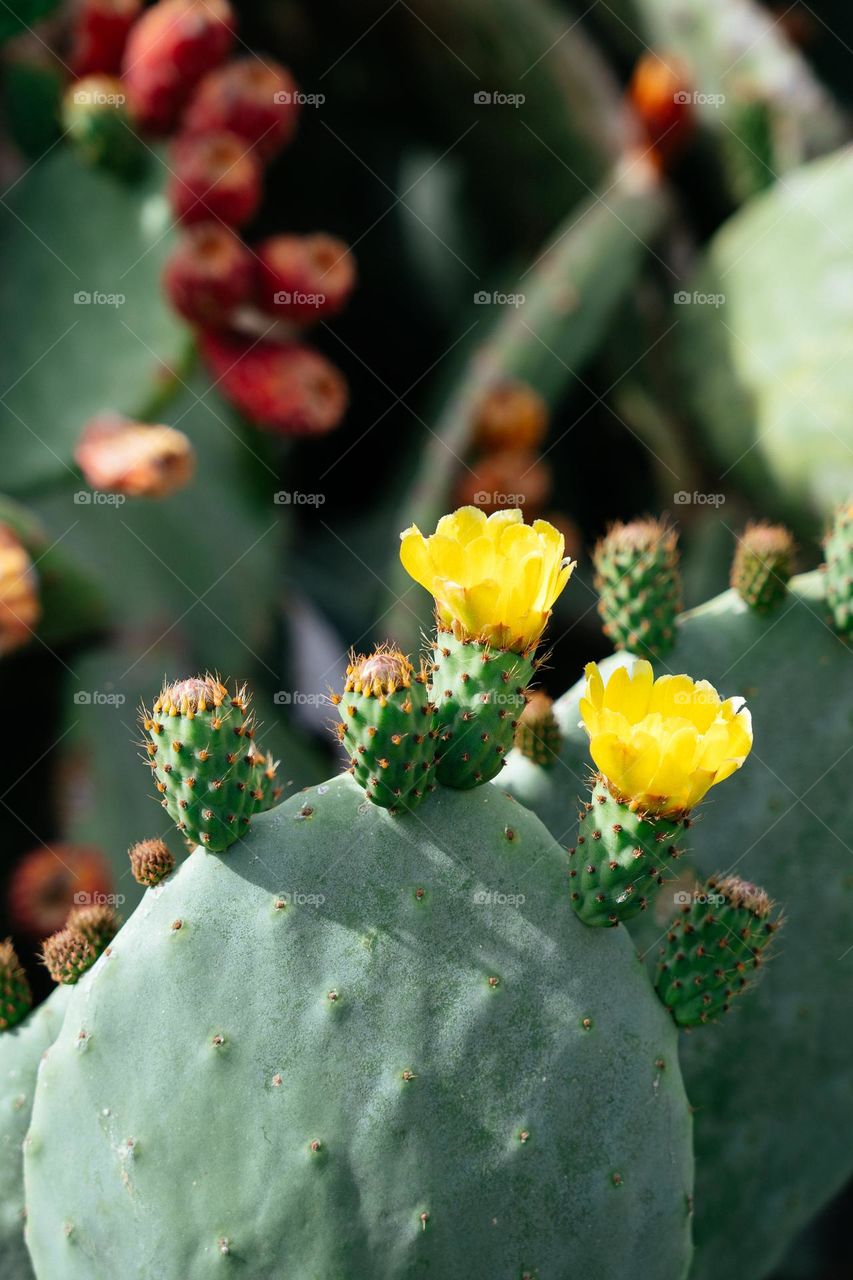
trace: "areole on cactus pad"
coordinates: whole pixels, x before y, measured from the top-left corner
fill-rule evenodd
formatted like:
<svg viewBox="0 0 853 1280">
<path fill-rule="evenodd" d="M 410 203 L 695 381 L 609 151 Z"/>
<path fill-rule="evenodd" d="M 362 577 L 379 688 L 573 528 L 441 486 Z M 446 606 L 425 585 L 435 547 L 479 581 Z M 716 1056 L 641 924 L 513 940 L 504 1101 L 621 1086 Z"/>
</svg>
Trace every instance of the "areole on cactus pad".
<svg viewBox="0 0 853 1280">
<path fill-rule="evenodd" d="M 462 511 L 442 526 L 463 535 L 413 552 L 432 567 L 439 610 L 438 663 L 421 668 L 387 645 L 352 661 L 338 706 L 352 773 L 308 789 L 264 813 L 247 802 L 254 780 L 247 699 L 211 677 L 168 685 L 145 720 L 164 803 L 186 830 L 209 836 L 175 872 L 147 848 L 130 853 L 135 870 L 155 883 L 108 950 L 75 986 L 62 1032 L 42 1068 L 26 1149 L 27 1237 L 39 1277 L 91 1280 L 156 1273 L 158 1280 L 201 1280 L 216 1267 L 238 1265 L 250 1280 L 281 1273 L 347 1280 L 401 1280 L 418 1272 L 480 1280 L 510 1277 L 683 1280 L 691 1254 L 692 1125 L 676 1054 L 676 1028 L 623 929 L 588 928 L 570 898 L 569 859 L 535 816 L 495 787 L 477 786 L 492 771 L 456 757 L 455 744 L 482 706 L 504 738 L 516 716 L 497 717 L 507 690 L 523 704 L 534 651 L 556 594 L 568 576 L 559 535 L 541 522 L 525 533 L 519 513 L 508 513 L 473 538 L 464 535 L 481 522 Z M 482 587 L 506 570 L 497 600 Z M 675 822 L 668 809 L 641 820 Z M 448 675 L 445 648 L 459 663 Z"/>
</svg>

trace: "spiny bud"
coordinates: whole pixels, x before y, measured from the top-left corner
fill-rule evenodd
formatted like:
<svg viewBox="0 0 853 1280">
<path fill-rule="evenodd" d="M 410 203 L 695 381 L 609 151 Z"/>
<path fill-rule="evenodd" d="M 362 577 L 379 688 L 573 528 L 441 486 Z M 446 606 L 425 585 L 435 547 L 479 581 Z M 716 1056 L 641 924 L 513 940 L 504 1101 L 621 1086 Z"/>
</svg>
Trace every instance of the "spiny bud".
<svg viewBox="0 0 853 1280">
<path fill-rule="evenodd" d="M 32 636 L 41 615 L 38 581 L 29 553 L 12 528 L 0 523 L 0 657 L 26 643 Z"/>
<path fill-rule="evenodd" d="M 454 501 L 461 506 L 477 506 L 488 514 L 514 506 L 522 506 L 528 519 L 534 518 L 543 508 L 551 494 L 553 479 L 550 465 L 529 451 L 515 450 L 504 450 L 484 455 L 459 474 L 454 493 Z"/>
<path fill-rule="evenodd" d="M 258 159 L 247 149 L 244 141 L 233 133 L 218 133 L 198 136 L 180 136 L 171 149 L 171 176 L 167 185 L 167 194 L 176 218 L 185 224 L 217 219 L 229 226 L 238 227 L 250 220 L 259 207 L 262 191 L 262 173 Z"/>
<path fill-rule="evenodd" d="M 369 657 L 361 655 L 352 658 L 347 667 L 345 691 L 361 693 L 366 696 L 380 697 L 392 694 L 398 689 L 409 689 L 414 678 L 425 683 L 425 675 L 421 672 L 416 677 L 413 665 L 401 651 L 389 646 L 381 646 Z"/>
<path fill-rule="evenodd" d="M 831 612 L 832 622 L 837 633 L 845 640 L 853 639 L 853 500 L 838 508 L 824 542 L 825 560 L 825 582 L 826 600 Z"/>
<path fill-rule="evenodd" d="M 255 265 L 248 249 L 230 229 L 215 222 L 203 222 L 188 228 L 168 260 L 163 273 L 164 289 L 174 309 L 190 323 L 208 327 L 224 327 L 231 322 L 235 312 L 249 301 L 254 287 Z"/>
<path fill-rule="evenodd" d="M 263 161 L 268 161 L 291 140 L 296 129 L 300 107 L 296 83 L 288 70 L 267 56 L 248 55 L 233 60 L 207 74 L 199 84 L 182 119 L 181 126 L 184 132 L 196 134 L 225 131 L 236 134 L 255 150 Z"/>
<path fill-rule="evenodd" d="M 326 433 L 338 425 L 347 408 L 348 392 L 344 377 L 321 353 L 301 344 L 251 340 L 207 332 L 201 336 L 200 349 L 220 392 L 252 422 L 264 429 L 286 436 L 308 436 Z"/>
<path fill-rule="evenodd" d="M 73 985 L 95 963 L 97 956 L 95 948 L 82 932 L 73 928 L 67 927 L 48 937 L 43 944 L 41 958 L 54 982 L 65 985 Z"/>
<path fill-rule="evenodd" d="M 28 980 L 10 939 L 0 942 L 0 1032 L 7 1031 L 22 1021 L 32 1006 L 32 993 Z"/>
<path fill-rule="evenodd" d="M 493 386 L 486 392 L 476 411 L 473 424 L 473 443 L 475 447 L 491 452 L 510 450 L 537 450 L 544 439 L 548 424 L 548 408 L 543 398 L 530 386 L 524 382 L 508 379 Z"/>
<path fill-rule="evenodd" d="M 747 910 L 758 919 L 763 919 L 770 915 L 773 905 L 772 901 L 764 889 L 737 876 L 733 875 L 719 878 L 713 877 L 708 881 L 709 892 L 715 892 L 722 895 L 732 905 Z"/>
<path fill-rule="evenodd" d="M 559 757 L 562 741 L 562 736 L 553 709 L 553 701 L 544 691 L 535 691 L 528 694 L 527 703 L 519 719 L 515 732 L 515 747 L 532 762 L 544 768 L 551 768 Z"/>
<path fill-rule="evenodd" d="M 162 839 L 147 839 L 136 843 L 129 851 L 129 856 L 132 874 L 137 882 L 147 887 L 151 887 L 157 884 L 173 871 L 175 864 L 175 860 L 168 847 Z"/>
<path fill-rule="evenodd" d="M 164 425 L 148 425 L 132 421 L 116 414 L 104 414 L 92 419 L 85 427 L 75 449 L 75 459 L 88 483 L 93 489 L 136 497 L 158 498 L 166 496 L 186 486 L 191 479 L 195 468 L 195 453 L 189 440 L 182 432 Z"/>
<path fill-rule="evenodd" d="M 355 261 L 346 244 L 330 235 L 317 233 L 309 235 L 280 235 L 269 238 L 257 246 L 256 253 L 259 261 L 258 280 L 258 297 L 261 306 L 271 314 L 291 319 L 301 324 L 311 323 L 340 313 L 355 286 L 356 272 Z"/>
<path fill-rule="evenodd" d="M 604 621 L 604 631 L 616 647 L 654 658 L 663 656 L 672 648 L 675 636 L 675 620 L 681 605 L 681 582 L 678 567 L 678 534 L 665 520 L 649 518 L 613 524 L 594 549 L 595 585 L 600 597 L 598 609 Z"/>
<path fill-rule="evenodd" d="M 166 133 L 172 129 L 194 88 L 204 74 L 223 61 L 234 40 L 234 15 L 227 0 L 160 0 L 144 12 L 131 31 L 126 45 L 123 62 L 123 78 L 127 88 L 131 112 L 138 125 L 151 132 Z"/>
<path fill-rule="evenodd" d="M 69 914 L 65 928 L 82 934 L 91 945 L 98 956 L 109 945 L 121 926 L 121 919 L 110 905 L 96 904 L 75 906 Z"/>
<path fill-rule="evenodd" d="M 732 566 L 730 581 L 745 602 L 759 613 L 768 613 L 781 604 L 787 592 L 787 585 L 792 573 L 795 545 L 791 534 L 782 526 L 762 522 L 749 524 L 739 539 Z"/>
</svg>

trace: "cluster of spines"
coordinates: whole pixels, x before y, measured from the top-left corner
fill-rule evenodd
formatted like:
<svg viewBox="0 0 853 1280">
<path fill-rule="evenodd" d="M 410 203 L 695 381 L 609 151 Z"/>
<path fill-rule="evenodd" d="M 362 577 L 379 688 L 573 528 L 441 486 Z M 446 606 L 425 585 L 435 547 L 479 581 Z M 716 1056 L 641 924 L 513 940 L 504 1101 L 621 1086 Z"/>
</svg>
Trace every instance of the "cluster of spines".
<svg viewBox="0 0 853 1280">
<path fill-rule="evenodd" d="M 414 808 L 434 786 L 437 731 L 434 724 L 434 708 L 429 697 L 427 670 L 422 666 L 417 672 L 407 657 L 392 646 L 381 645 L 370 656 L 350 654 L 343 694 L 332 693 L 331 700 L 338 708 L 341 718 L 336 732 L 349 754 L 351 770 L 371 801 L 393 813 Z"/>
<path fill-rule="evenodd" d="M 600 598 L 598 610 L 603 620 L 605 633 L 617 648 L 627 649 L 653 659 L 664 656 L 674 644 L 676 618 L 681 608 L 681 588 L 677 532 L 666 520 L 649 518 L 613 524 L 594 549 L 595 586 Z"/>
<path fill-rule="evenodd" d="M 701 1025 L 728 1011 L 734 998 L 742 994 L 761 965 L 763 954 L 783 922 L 779 915 L 773 916 L 774 905 L 764 890 L 735 876 L 713 877 L 680 908 L 680 914 L 671 924 L 665 944 L 661 949 L 655 985 L 661 999 L 679 1026 L 690 1027 Z"/>
<path fill-rule="evenodd" d="M 145 745 L 164 808 L 191 844 L 200 844 L 217 853 L 225 850 L 244 832 L 253 814 L 275 802 L 275 769 L 253 743 L 255 727 L 248 694 L 244 686 L 231 694 L 219 678 L 209 675 L 166 685 L 149 713 L 143 709 L 142 722 L 149 739 Z"/>
<path fill-rule="evenodd" d="M 779 606 L 786 597 L 788 585 L 793 569 L 795 546 L 792 536 L 785 527 L 762 521 L 748 525 L 739 538 L 731 569 L 730 584 L 748 605 L 760 614 L 769 613 Z"/>
<path fill-rule="evenodd" d="M 105 903 L 75 907 L 69 914 L 65 926 L 45 940 L 42 949 L 42 960 L 54 981 L 64 985 L 74 985 L 109 945 L 119 928 L 121 921 L 113 908 Z"/>
<path fill-rule="evenodd" d="M 570 899 L 577 914 L 586 925 L 611 927 L 630 919 L 646 909 L 662 884 L 668 870 L 683 852 L 679 843 L 690 824 L 689 815 L 663 817 L 640 813 L 612 794 L 605 779 L 598 775 L 593 783 L 590 801 L 584 803 L 579 814 L 579 832 L 577 845 L 569 850 Z"/>
<path fill-rule="evenodd" d="M 527 694 L 527 703 L 519 719 L 515 730 L 514 745 L 525 757 L 543 768 L 551 768 L 558 759 L 562 743 L 562 736 L 553 709 L 553 700 L 543 691 L 538 690 Z"/>
<path fill-rule="evenodd" d="M 165 842 L 157 837 L 140 841 L 133 845 L 128 852 L 132 875 L 138 883 L 147 887 L 153 887 L 168 876 L 175 867 L 175 859 Z"/>
<path fill-rule="evenodd" d="M 32 994 L 29 982 L 10 938 L 0 943 L 0 1033 L 12 1029 L 24 1019 L 32 1006 Z"/>
<path fill-rule="evenodd" d="M 832 624 L 839 635 L 848 641 L 853 639 L 853 499 L 837 510 L 824 542 L 825 562 L 825 582 L 826 600 L 830 610 Z"/>
</svg>

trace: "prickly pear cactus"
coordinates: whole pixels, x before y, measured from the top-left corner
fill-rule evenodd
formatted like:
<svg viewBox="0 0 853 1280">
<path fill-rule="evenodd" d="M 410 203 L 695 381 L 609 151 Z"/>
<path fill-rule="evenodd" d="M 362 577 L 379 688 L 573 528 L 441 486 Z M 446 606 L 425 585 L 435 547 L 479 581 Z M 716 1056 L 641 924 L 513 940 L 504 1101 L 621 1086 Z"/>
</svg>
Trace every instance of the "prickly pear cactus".
<svg viewBox="0 0 853 1280">
<path fill-rule="evenodd" d="M 853 728 L 853 655 L 830 626 L 825 592 L 827 572 L 794 576 L 787 596 L 769 616 L 761 616 L 732 589 L 679 618 L 676 646 L 658 666 L 663 671 L 697 670 L 731 694 L 746 694 L 754 717 L 756 749 L 734 803 L 717 802 L 712 817 L 689 830 L 684 846 L 701 877 L 731 871 L 763 886 L 786 910 L 785 935 L 764 979 L 719 1025 L 683 1039 L 680 1047 L 688 1094 L 695 1109 L 697 1166 L 695 1280 L 712 1280 L 722 1274 L 767 1276 L 794 1235 L 853 1173 L 853 1158 L 846 1135 L 853 1120 L 853 1099 L 849 1086 L 850 1039 L 846 1032 L 853 995 L 849 948 L 852 885 L 848 855 L 850 741 Z M 588 742 L 580 727 L 583 680 L 553 705 L 564 740 L 558 763 L 546 772 L 514 751 L 498 784 L 532 807 L 562 844 L 575 843 L 577 798 L 588 788 Z M 662 923 L 648 913 L 632 927 L 656 963 Z M 635 660 L 619 652 L 599 665 L 604 681 Z M 775 1071 L 764 1069 L 771 1045 Z"/>
<path fill-rule="evenodd" d="M 488 1280 L 504 1275 L 681 1277 L 689 1255 L 690 1120 L 680 1079 L 673 1027 L 623 931 L 590 930 L 575 917 L 565 893 L 565 856 L 534 816 L 490 786 L 469 794 L 440 788 L 411 815 L 395 815 L 368 803 L 354 779 L 342 777 L 303 793 L 253 821 L 251 832 L 220 857 L 199 849 L 144 901 L 96 967 L 76 986 L 65 1027 L 43 1070 L 28 1146 L 28 1238 L 39 1275 L 98 1280 L 138 1274 L 141 1259 L 162 1280 L 208 1277 L 230 1257 L 253 1280 L 279 1274 L 387 1279 L 423 1272 Z M 176 1216 L 175 1187 L 184 1188 Z"/>
<path fill-rule="evenodd" d="M 24 1239 L 23 1145 L 29 1122 L 38 1069 L 43 1056 L 58 1035 L 71 989 L 63 986 L 56 989 L 47 1001 L 17 1025 L 0 1033 L 0 1272 L 5 1280 L 32 1280 L 33 1273 Z"/>
</svg>

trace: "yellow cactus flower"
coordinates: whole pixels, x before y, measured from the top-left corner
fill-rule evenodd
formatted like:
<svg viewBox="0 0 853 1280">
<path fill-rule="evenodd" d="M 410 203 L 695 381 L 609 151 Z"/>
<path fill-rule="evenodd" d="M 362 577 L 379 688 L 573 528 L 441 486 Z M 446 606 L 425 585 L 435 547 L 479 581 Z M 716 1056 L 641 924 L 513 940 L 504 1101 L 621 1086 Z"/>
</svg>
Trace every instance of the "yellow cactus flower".
<svg viewBox="0 0 853 1280">
<path fill-rule="evenodd" d="M 591 757 L 618 797 L 642 812 L 670 816 L 686 813 L 703 799 L 708 790 L 740 768 L 752 748 L 752 719 L 741 698 L 723 700 L 708 681 L 693 681 L 688 675 L 664 675 L 655 680 L 650 662 L 637 660 L 631 672 L 621 666 L 611 674 L 606 687 L 595 662 L 586 667 L 587 688 L 580 704 L 582 723 L 589 736 Z"/>
<path fill-rule="evenodd" d="M 441 518 L 433 535 L 425 536 L 413 525 L 401 534 L 401 560 L 408 573 L 435 597 L 439 626 L 464 640 L 473 640 L 524 653 L 533 650 L 547 623 L 554 603 L 570 577 L 575 563 L 564 557 L 564 536 L 547 521 L 539 520 L 525 526 L 520 509 L 506 509 L 488 516 L 476 507 L 467 506 Z"/>
</svg>

